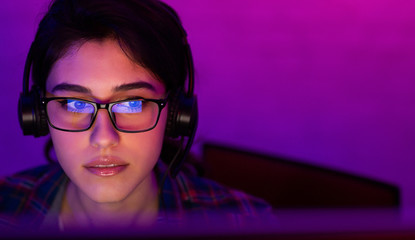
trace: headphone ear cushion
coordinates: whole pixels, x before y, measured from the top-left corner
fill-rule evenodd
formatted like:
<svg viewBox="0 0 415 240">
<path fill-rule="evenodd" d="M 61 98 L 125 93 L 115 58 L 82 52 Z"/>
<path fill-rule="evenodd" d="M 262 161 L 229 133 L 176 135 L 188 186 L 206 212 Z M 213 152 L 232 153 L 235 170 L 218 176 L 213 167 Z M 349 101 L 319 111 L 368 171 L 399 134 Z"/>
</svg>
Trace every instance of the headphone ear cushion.
<svg viewBox="0 0 415 240">
<path fill-rule="evenodd" d="M 48 135 L 49 131 L 47 121 L 46 111 L 43 106 L 41 102 L 40 93 L 36 90 L 32 90 L 27 94 L 22 93 L 20 96 L 18 106 L 19 122 L 24 135 L 32 135 L 36 137 Z"/>
<path fill-rule="evenodd" d="M 166 128 L 166 136 L 173 138 L 177 138 L 181 136 L 189 137 L 193 134 L 197 127 L 198 117 L 197 100 L 196 96 L 188 97 L 182 92 L 184 91 L 179 91 L 172 99 L 169 103 L 169 110 L 167 123 Z"/>
</svg>

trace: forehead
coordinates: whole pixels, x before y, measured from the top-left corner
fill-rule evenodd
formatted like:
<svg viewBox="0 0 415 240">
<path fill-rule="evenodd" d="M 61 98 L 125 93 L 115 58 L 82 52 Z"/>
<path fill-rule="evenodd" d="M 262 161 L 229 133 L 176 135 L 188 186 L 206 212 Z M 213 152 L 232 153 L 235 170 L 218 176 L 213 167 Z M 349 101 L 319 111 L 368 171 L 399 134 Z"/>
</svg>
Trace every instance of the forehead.
<svg viewBox="0 0 415 240">
<path fill-rule="evenodd" d="M 98 98 L 104 98 L 111 94 L 117 87 L 138 82 L 143 82 L 152 85 L 154 94 L 164 94 L 165 90 L 164 84 L 155 77 L 155 74 L 138 64 L 134 62 L 128 57 L 115 40 L 110 39 L 106 39 L 101 41 L 93 40 L 71 46 L 63 57 L 56 61 L 51 70 L 46 83 L 46 90 L 50 93 L 55 86 L 62 84 L 78 85 L 90 89 L 92 94 Z"/>
</svg>

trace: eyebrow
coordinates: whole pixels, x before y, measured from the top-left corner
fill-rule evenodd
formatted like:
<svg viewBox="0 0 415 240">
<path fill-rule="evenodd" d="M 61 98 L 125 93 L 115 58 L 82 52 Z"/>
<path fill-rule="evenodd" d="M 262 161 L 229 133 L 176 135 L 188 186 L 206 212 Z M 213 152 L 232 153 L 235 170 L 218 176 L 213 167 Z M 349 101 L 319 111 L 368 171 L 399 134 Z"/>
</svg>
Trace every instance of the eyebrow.
<svg viewBox="0 0 415 240">
<path fill-rule="evenodd" d="M 69 91 L 83 93 L 91 93 L 91 90 L 88 88 L 78 85 L 74 84 L 63 83 L 59 84 L 54 87 L 53 86 L 52 93 L 53 93 L 57 91 Z"/>
<path fill-rule="evenodd" d="M 137 82 L 125 84 L 120 85 L 113 88 L 113 92 L 126 91 L 136 89 L 140 89 L 144 88 L 152 91 L 156 91 L 155 87 L 149 83 L 140 81 L 138 82 Z M 79 85 L 75 84 L 61 83 L 52 88 L 52 93 L 53 93 L 57 91 L 68 91 L 82 93 L 86 93 L 90 94 L 92 92 L 89 88 Z"/>
<path fill-rule="evenodd" d="M 155 92 L 156 90 L 154 86 L 147 82 L 146 82 L 138 81 L 140 82 L 136 82 L 125 84 L 123 84 L 114 88 L 113 90 L 114 92 L 119 91 L 126 91 L 136 89 L 140 89 L 142 88 L 150 90 Z"/>
</svg>

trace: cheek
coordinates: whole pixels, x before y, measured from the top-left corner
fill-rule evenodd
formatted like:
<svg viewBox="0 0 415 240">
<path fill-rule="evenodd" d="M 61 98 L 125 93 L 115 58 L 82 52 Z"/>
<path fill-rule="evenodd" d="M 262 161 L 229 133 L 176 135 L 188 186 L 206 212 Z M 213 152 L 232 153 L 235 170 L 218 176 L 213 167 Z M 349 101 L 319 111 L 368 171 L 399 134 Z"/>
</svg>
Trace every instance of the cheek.
<svg viewBox="0 0 415 240">
<path fill-rule="evenodd" d="M 147 159 L 151 162 L 158 160 L 162 147 L 164 139 L 165 134 L 165 130 L 167 118 L 167 111 L 163 110 L 160 116 L 159 122 L 155 128 L 147 132 L 131 134 L 127 133 L 122 133 L 121 137 L 121 141 L 124 142 L 124 146 L 128 148 L 130 153 L 135 153 L 135 155 L 139 155 L 145 159 Z"/>
<path fill-rule="evenodd" d="M 76 157 L 87 148 L 89 144 L 88 137 L 83 133 L 76 133 L 66 132 L 54 129 L 50 127 L 49 129 L 53 144 L 56 155 L 58 160 L 61 165 L 66 165 L 77 162 L 75 160 L 80 158 Z"/>
</svg>

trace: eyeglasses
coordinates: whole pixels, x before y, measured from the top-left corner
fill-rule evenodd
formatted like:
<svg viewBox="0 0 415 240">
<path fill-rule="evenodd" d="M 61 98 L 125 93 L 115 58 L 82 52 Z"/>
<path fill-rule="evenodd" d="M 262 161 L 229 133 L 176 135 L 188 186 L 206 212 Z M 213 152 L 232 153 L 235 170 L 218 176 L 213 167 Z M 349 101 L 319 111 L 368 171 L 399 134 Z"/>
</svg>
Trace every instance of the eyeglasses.
<svg viewBox="0 0 415 240">
<path fill-rule="evenodd" d="M 166 105 L 168 99 L 154 99 L 136 98 L 102 104 L 91 101 L 76 98 L 60 97 L 42 98 L 42 104 L 46 105 L 46 111 L 49 124 L 54 128 L 59 130 L 71 132 L 78 132 L 85 131 L 91 128 L 97 115 L 99 109 L 106 109 L 108 112 L 113 125 L 118 131 L 124 132 L 135 133 L 148 131 L 154 128 L 157 124 L 162 110 Z"/>
</svg>

